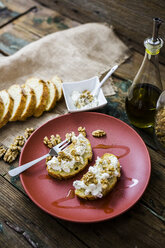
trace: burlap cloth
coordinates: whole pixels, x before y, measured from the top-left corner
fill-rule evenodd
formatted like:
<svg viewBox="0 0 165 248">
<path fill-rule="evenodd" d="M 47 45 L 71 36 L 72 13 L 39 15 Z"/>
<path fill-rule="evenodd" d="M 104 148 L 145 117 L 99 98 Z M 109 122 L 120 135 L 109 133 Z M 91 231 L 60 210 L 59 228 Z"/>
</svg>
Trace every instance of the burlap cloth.
<svg viewBox="0 0 165 248">
<path fill-rule="evenodd" d="M 51 78 L 52 76 L 57 75 L 62 78 L 63 81 L 70 81 L 87 79 L 96 75 L 100 76 L 111 68 L 114 64 L 121 64 L 129 55 L 129 49 L 119 39 L 115 34 L 112 27 L 105 24 L 89 23 L 63 31 L 57 32 L 49 35 L 24 47 L 13 55 L 8 57 L 0 57 L 0 89 L 6 89 L 11 85 L 15 83 L 20 84 L 24 83 L 26 79 L 32 76 L 36 76 L 42 79 L 47 80 Z M 13 142 L 14 137 L 17 135 L 22 135 L 26 127 L 38 127 L 50 119 L 62 114 L 67 113 L 66 105 L 64 100 L 63 100 L 57 104 L 53 111 L 45 113 L 39 118 L 30 117 L 24 122 L 18 122 L 8 123 L 7 125 L 0 129 L 0 142 L 6 145 L 8 145 Z M 110 81 L 105 84 L 104 91 L 105 95 L 109 95 L 114 94 L 114 91 Z"/>
</svg>

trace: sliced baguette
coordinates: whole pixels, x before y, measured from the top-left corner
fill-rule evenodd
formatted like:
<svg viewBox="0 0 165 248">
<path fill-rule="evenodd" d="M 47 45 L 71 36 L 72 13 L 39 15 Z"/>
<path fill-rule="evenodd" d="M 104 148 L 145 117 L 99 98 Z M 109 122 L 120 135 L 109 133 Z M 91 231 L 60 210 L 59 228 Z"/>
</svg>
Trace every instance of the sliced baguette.
<svg viewBox="0 0 165 248">
<path fill-rule="evenodd" d="M 0 96 L 0 122 L 4 112 L 4 104 L 2 99 L 1 98 Z"/>
<path fill-rule="evenodd" d="M 13 99 L 12 99 L 7 91 L 8 90 L 4 90 L 0 91 L 0 96 L 2 100 L 4 105 L 4 109 L 3 114 L 1 117 L 0 122 L 0 128 L 6 124 L 9 120 L 12 112 L 14 103 Z"/>
<path fill-rule="evenodd" d="M 98 158 L 94 166 L 90 166 L 87 173 L 83 175 L 82 179 L 80 180 L 74 181 L 73 185 L 75 188 L 75 194 L 79 197 L 88 200 L 94 200 L 100 198 L 101 198 L 109 193 L 114 187 L 117 182 L 117 180 L 120 176 L 120 164 L 116 156 L 112 154 L 106 153 L 101 157 L 101 162 L 98 166 L 98 162 L 100 158 Z M 94 191 L 92 195 L 91 191 L 91 188 L 96 189 L 95 194 Z M 116 165 L 112 165 L 114 160 L 115 160 Z M 101 179 L 97 179 L 102 176 L 103 178 Z M 105 174 L 109 175 L 107 178 Z M 100 186 L 100 190 L 98 192 L 98 190 Z M 99 177 L 98 176 L 99 173 Z"/>
<path fill-rule="evenodd" d="M 35 94 L 36 98 L 36 106 L 33 115 L 36 117 L 38 117 L 42 115 L 43 111 L 44 111 L 48 100 L 49 94 L 48 88 L 45 82 L 44 81 L 37 78 L 31 78 L 26 81 L 26 84 L 32 88 Z"/>
<path fill-rule="evenodd" d="M 57 75 L 53 77 L 50 81 L 51 83 L 52 81 L 55 85 L 57 89 L 57 101 L 61 100 L 63 96 L 62 83 L 62 81 Z"/>
<path fill-rule="evenodd" d="M 84 137 L 84 142 L 86 143 L 86 147 L 85 152 L 82 156 L 83 160 L 83 163 L 79 161 L 75 162 L 74 166 L 70 170 L 70 172 L 65 172 L 67 171 L 61 170 L 61 171 L 53 169 L 53 166 L 50 164 L 52 160 L 48 161 L 47 164 L 47 170 L 49 175 L 57 179 L 63 180 L 64 179 L 68 179 L 73 177 L 77 174 L 84 169 L 85 169 L 89 162 L 90 161 L 92 160 L 92 150 L 91 145 L 88 139 Z M 65 148 L 64 152 L 67 154 L 71 154 L 75 147 L 76 146 L 72 143 L 66 148 Z M 60 153 L 57 157 L 58 158 L 53 157 L 58 160 L 59 158 L 61 159 Z"/>
<path fill-rule="evenodd" d="M 52 110 L 55 106 L 56 105 L 57 97 L 57 93 L 58 95 L 57 90 L 57 89 L 54 83 L 50 81 L 47 81 L 46 84 L 48 88 L 49 94 L 48 100 L 46 106 L 45 110 L 48 111 Z"/>
<path fill-rule="evenodd" d="M 20 117 L 19 118 L 20 121 L 24 121 L 25 120 L 29 117 L 32 116 L 35 109 L 36 103 L 36 97 L 32 88 L 26 84 L 24 84 L 20 87 L 22 87 L 23 91 L 26 96 L 26 103 L 23 111 Z"/>
<path fill-rule="evenodd" d="M 12 85 L 8 90 L 9 95 L 10 95 L 14 101 L 14 104 L 10 119 L 8 120 L 11 121 L 17 121 L 21 115 L 24 110 L 24 109 L 26 102 L 26 95 L 24 94 L 22 89 L 20 85 L 16 84 Z"/>
</svg>

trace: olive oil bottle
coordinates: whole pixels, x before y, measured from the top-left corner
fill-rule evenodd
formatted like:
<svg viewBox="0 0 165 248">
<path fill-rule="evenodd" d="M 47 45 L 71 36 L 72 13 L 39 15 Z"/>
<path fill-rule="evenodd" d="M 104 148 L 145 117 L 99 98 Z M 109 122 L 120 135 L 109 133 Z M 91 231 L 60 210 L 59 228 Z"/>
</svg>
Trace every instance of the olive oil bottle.
<svg viewBox="0 0 165 248">
<path fill-rule="evenodd" d="M 160 49 L 163 45 L 162 39 L 158 37 L 158 32 L 160 25 L 162 21 L 158 18 L 153 18 L 153 33 L 152 38 L 149 38 L 144 41 L 145 51 L 145 55 L 141 66 L 136 76 L 135 77 L 131 86 L 129 89 L 128 94 L 126 98 L 125 105 L 128 118 L 133 125 L 140 128 L 148 128 L 154 126 L 154 120 L 156 109 L 156 104 L 159 97 L 162 91 L 162 86 L 159 69 L 158 55 L 160 51 Z"/>
</svg>

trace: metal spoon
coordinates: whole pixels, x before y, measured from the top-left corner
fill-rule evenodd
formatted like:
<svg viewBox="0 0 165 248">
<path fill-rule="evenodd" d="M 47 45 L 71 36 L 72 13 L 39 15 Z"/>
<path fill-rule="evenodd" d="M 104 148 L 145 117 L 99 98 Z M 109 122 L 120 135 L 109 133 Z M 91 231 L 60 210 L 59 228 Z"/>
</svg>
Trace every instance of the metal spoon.
<svg viewBox="0 0 165 248">
<path fill-rule="evenodd" d="M 118 67 L 118 65 L 114 65 L 116 66 L 113 66 L 110 70 L 102 80 L 100 83 L 100 84 L 97 85 L 94 89 L 94 91 L 93 89 L 91 93 L 93 96 L 97 96 L 99 92 L 100 89 L 104 83 L 114 72 Z"/>
</svg>

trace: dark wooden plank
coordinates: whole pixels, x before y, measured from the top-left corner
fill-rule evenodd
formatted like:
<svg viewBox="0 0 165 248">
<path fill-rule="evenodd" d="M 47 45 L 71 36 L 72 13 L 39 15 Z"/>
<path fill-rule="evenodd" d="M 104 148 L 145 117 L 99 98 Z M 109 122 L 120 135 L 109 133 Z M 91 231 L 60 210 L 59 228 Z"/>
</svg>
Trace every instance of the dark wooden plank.
<svg viewBox="0 0 165 248">
<path fill-rule="evenodd" d="M 83 0 L 67 0 L 55 1 L 45 0 L 36 0 L 39 2 L 44 4 L 44 6 L 49 6 L 49 7 L 58 11 L 62 14 L 67 16 L 79 22 L 84 23 L 93 21 L 98 22 L 106 22 L 112 24 L 120 35 L 125 37 L 129 42 L 134 47 L 140 52 L 143 52 L 143 42 L 145 38 L 151 36 L 152 30 L 152 17 L 159 17 L 163 19 L 165 15 L 165 5 L 163 0 L 160 1 L 154 0 L 149 1 L 145 0 L 136 1 L 136 0 L 131 1 L 127 0 L 120 1 L 120 0 L 112 1 L 114 0 L 101 0 L 103 1 L 95 0 L 91 1 Z M 165 46 L 161 52 L 160 57 L 162 62 L 165 63 Z M 164 38 L 165 27 L 163 24 L 160 30 L 160 34 Z"/>
<path fill-rule="evenodd" d="M 33 34 L 18 26 L 12 25 L 14 24 L 10 24 L 4 27 L 5 28 L 0 29 L 0 50 L 7 55 L 11 55 L 13 54 L 29 43 L 38 39 L 39 37 L 38 35 L 34 34 Z"/>
<path fill-rule="evenodd" d="M 113 247 L 127 248 L 138 247 L 153 248 L 157 247 L 158 248 L 163 248 L 165 239 L 164 238 L 164 223 L 159 219 L 152 215 L 152 214 L 144 205 L 137 203 L 131 210 L 118 217 L 102 223 L 88 224 L 84 225 L 80 224 L 73 225 L 72 223 L 67 222 L 63 223 L 61 220 L 60 222 L 64 224 L 67 229 L 73 231 L 74 235 L 78 236 L 87 243 L 89 247 L 94 248 L 98 248 L 102 247 L 106 248 Z"/>
<path fill-rule="evenodd" d="M 19 14 L 17 11 L 15 11 L 11 10 L 7 8 L 5 4 L 4 5 L 3 1 L 0 1 L 0 26 L 2 26 L 7 23 L 14 18 L 20 15 Z"/>
<path fill-rule="evenodd" d="M 158 217 L 165 221 L 165 197 L 163 192 L 165 192 L 165 183 L 164 185 L 165 179 L 165 157 L 162 156 L 162 155 L 150 148 L 148 148 L 151 159 L 151 168 L 152 168 L 151 172 L 151 176 L 149 184 L 146 191 L 143 196 L 142 199 L 142 200 L 149 208 L 155 212 L 155 215 L 158 215 Z"/>
<path fill-rule="evenodd" d="M 79 23 L 75 21 L 73 21 L 69 18 L 63 16 L 59 13 L 54 10 L 53 10 L 39 6 L 37 4 L 37 7 L 36 12 L 32 11 L 25 15 L 15 21 L 14 22 L 15 25 L 20 26 L 28 31 L 32 33 L 34 33 L 41 37 L 54 32 L 67 29 L 71 27 L 74 27 L 79 25 Z"/>
<path fill-rule="evenodd" d="M 49 248 L 56 247 L 66 248 L 70 247 L 77 248 L 82 247 L 80 248 L 87 247 L 79 239 L 63 227 L 57 220 L 46 213 L 33 204 L 26 196 L 15 188 L 8 182 L 4 178 L 0 176 L 0 183 L 1 187 L 0 196 L 1 201 L 0 208 L 0 246 L 4 248 L 13 247 L 17 248 L 20 247 L 32 247 L 24 237 L 23 234 L 19 233 L 15 231 L 5 223 L 12 224 L 19 229 L 20 228 L 28 235 L 29 235 L 31 240 L 36 244 L 38 243 L 38 247 L 45 247 Z"/>
<path fill-rule="evenodd" d="M 0 27 L 2 27 L 16 19 L 23 15 L 24 15 L 30 11 L 34 10 L 35 9 L 34 2 L 29 1 L 31 0 L 26 1 L 16 0 L 14 2 L 10 0 L 1 0 L 0 3 Z"/>
<path fill-rule="evenodd" d="M 64 17 L 57 12 L 46 8 L 42 7 L 34 1 L 28 0 L 26 3 L 25 8 L 34 8 L 35 6 L 35 11 L 30 11 L 24 15 L 23 15 L 11 23 L 7 25 L 0 29 L 0 49 L 4 54 L 9 55 L 13 54 L 19 50 L 30 42 L 36 40 L 45 35 L 50 33 L 55 32 L 79 25 L 78 23 L 68 18 Z M 16 0 L 13 5 L 12 1 L 7 2 L 9 7 L 13 9 L 20 5 L 20 6 L 24 5 L 22 0 Z"/>
</svg>

